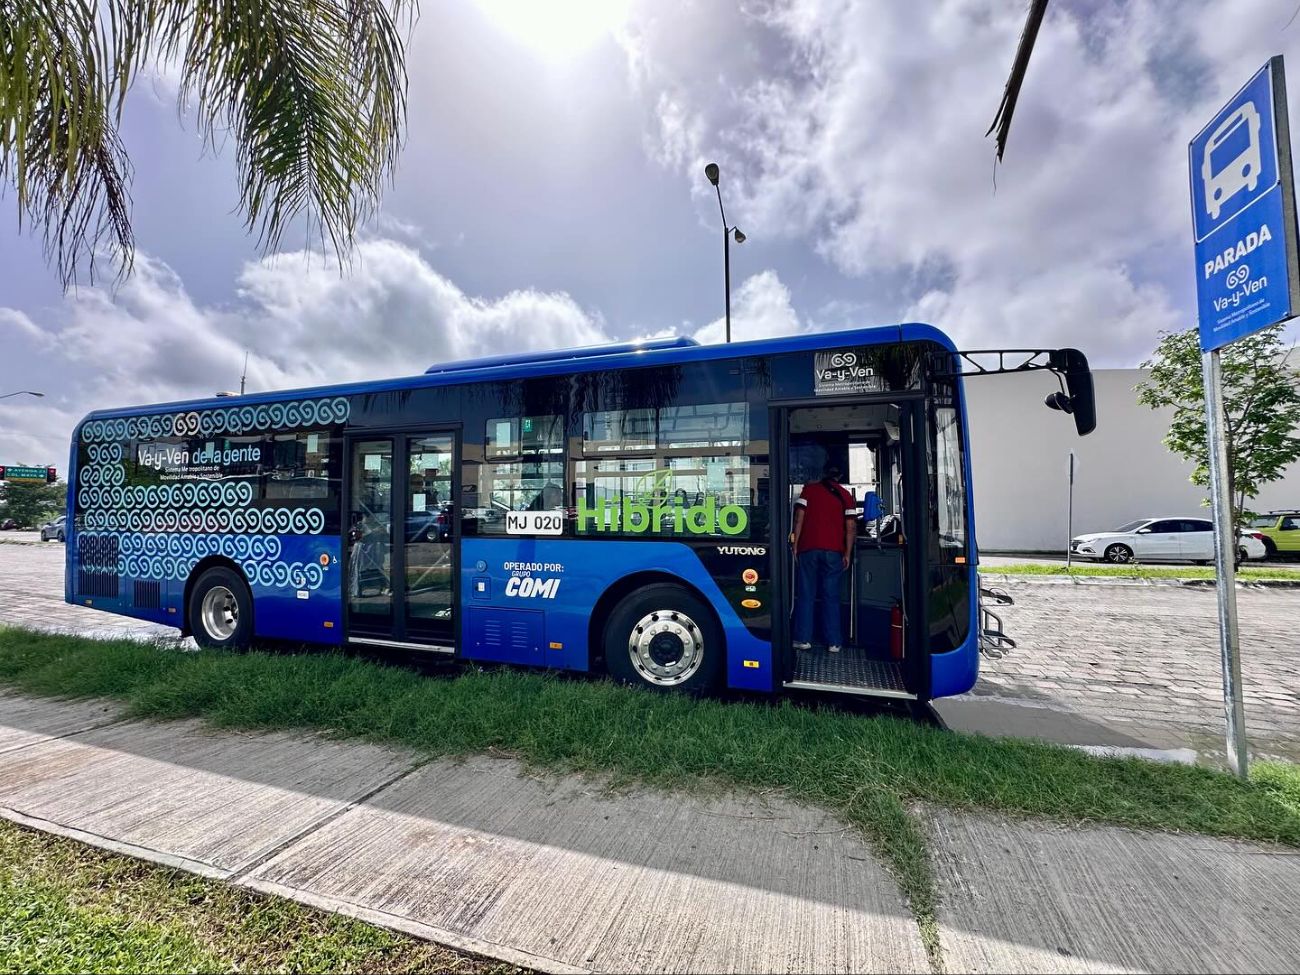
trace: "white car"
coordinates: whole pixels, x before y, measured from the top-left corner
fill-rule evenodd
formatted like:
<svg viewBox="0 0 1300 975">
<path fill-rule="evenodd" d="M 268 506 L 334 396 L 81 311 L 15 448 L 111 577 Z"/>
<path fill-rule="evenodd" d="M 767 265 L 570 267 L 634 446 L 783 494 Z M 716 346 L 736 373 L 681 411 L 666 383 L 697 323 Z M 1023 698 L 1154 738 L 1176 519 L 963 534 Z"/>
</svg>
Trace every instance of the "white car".
<svg viewBox="0 0 1300 975">
<path fill-rule="evenodd" d="M 50 540 L 65 541 L 65 528 L 66 516 L 61 516 L 42 526 L 40 530 L 40 537 L 42 542 Z"/>
<path fill-rule="evenodd" d="M 1074 557 L 1102 560 L 1117 564 L 1126 564 L 1131 562 L 1184 561 L 1207 563 L 1214 560 L 1214 539 L 1213 524 L 1209 519 L 1189 517 L 1147 518 L 1131 522 L 1113 531 L 1078 535 L 1069 543 Z M 1261 538 L 1255 533 L 1242 531 L 1239 539 L 1238 554 L 1240 559 L 1264 559 L 1268 553 Z"/>
</svg>

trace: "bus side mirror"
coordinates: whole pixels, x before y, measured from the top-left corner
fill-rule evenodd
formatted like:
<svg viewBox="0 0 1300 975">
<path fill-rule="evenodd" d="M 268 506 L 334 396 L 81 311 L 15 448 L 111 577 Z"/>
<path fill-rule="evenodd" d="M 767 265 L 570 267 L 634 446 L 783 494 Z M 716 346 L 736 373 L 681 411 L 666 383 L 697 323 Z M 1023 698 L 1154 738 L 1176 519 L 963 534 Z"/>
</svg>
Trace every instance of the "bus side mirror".
<svg viewBox="0 0 1300 975">
<path fill-rule="evenodd" d="M 1045 404 L 1048 408 L 1064 412 L 1067 414 L 1073 414 L 1073 406 L 1069 397 L 1063 392 L 1057 391 L 1048 394 L 1045 398 Z"/>
<path fill-rule="evenodd" d="M 1046 398 L 1046 405 L 1050 407 L 1074 416 L 1077 433 L 1081 436 L 1091 433 L 1096 427 L 1095 397 L 1093 380 L 1086 356 L 1077 349 L 1066 348 L 1051 351 L 1049 355 L 1050 369 L 1064 377 L 1066 393 L 1053 393 Z"/>
</svg>

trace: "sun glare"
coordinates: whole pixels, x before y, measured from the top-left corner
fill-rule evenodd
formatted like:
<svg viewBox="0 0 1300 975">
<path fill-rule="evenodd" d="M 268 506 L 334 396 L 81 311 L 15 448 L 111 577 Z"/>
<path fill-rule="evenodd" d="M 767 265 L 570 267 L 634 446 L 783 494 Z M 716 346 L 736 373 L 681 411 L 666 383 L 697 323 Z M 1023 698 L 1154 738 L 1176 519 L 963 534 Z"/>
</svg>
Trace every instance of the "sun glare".
<svg viewBox="0 0 1300 975">
<path fill-rule="evenodd" d="M 479 5 L 505 33 L 550 59 L 561 60 L 577 55 L 620 27 L 626 19 L 630 0 L 478 0 Z"/>
</svg>

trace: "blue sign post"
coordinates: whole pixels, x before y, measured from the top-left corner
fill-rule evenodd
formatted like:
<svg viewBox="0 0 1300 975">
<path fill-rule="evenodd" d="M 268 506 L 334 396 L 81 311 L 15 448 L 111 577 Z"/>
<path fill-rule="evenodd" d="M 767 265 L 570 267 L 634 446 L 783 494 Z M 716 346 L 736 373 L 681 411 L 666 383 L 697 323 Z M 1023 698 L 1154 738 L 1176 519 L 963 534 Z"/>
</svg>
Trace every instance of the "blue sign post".
<svg viewBox="0 0 1300 975">
<path fill-rule="evenodd" d="M 1297 263 L 1295 209 L 1282 57 L 1273 57 L 1190 143 L 1189 154 L 1201 349 L 1207 353 L 1300 312 L 1300 267 Z"/>
<path fill-rule="evenodd" d="M 1238 529 L 1229 490 L 1228 459 L 1222 391 L 1220 349 L 1234 341 L 1294 316 L 1300 309 L 1300 267 L 1297 263 L 1297 232 L 1283 61 L 1280 55 L 1270 59 L 1188 145 L 1196 263 L 1199 331 L 1206 405 L 1225 710 L 1228 765 L 1243 780 L 1249 772 L 1241 682 L 1235 580 Z"/>
</svg>

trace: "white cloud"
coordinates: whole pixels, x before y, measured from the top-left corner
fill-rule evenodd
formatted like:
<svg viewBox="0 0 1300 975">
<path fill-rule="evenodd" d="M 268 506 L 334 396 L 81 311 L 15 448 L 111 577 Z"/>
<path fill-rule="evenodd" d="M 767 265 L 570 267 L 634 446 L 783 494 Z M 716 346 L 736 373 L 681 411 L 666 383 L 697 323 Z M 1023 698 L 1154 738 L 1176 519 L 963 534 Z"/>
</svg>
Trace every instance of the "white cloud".
<svg viewBox="0 0 1300 975">
<path fill-rule="evenodd" d="M 41 343 L 47 342 L 49 337 L 44 331 L 37 326 L 27 314 L 16 309 L 0 307 L 0 334 L 7 329 L 26 339 Z"/>
<path fill-rule="evenodd" d="M 728 213 L 758 241 L 782 239 L 815 248 L 833 268 L 862 283 L 868 317 L 877 320 L 929 318 L 969 346 L 1075 343 L 1103 364 L 1133 364 L 1152 348 L 1158 329 L 1184 326 L 1194 321 L 1186 142 L 1213 112 L 1277 47 L 1300 46 L 1300 32 L 1278 40 L 1279 11 L 1262 0 L 1241 0 L 1224 19 L 1206 2 L 1053 4 L 1043 25 L 994 189 L 993 143 L 984 133 L 996 107 L 1024 19 L 1023 4 L 975 0 L 900 5 L 848 0 L 789 0 L 751 7 L 730 21 L 726 48 L 691 40 L 716 30 L 714 5 L 682 1 L 670 9 L 660 1 L 644 8 L 623 37 L 634 82 L 646 97 L 658 161 L 692 176 L 709 156 L 724 164 Z"/>
<path fill-rule="evenodd" d="M 797 334 L 808 330 L 801 322 L 793 306 L 790 289 L 783 284 L 775 271 L 769 269 L 754 275 L 744 281 L 732 296 L 732 341 L 745 341 Z M 703 344 L 715 344 L 725 341 L 725 318 L 718 318 L 695 332 L 695 338 Z"/>
<path fill-rule="evenodd" d="M 88 287 L 68 296 L 46 320 L 38 321 L 11 309 L 0 309 L 0 328 L 14 328 L 40 352 L 41 367 L 59 372 L 58 389 L 46 388 L 53 409 L 32 410 L 0 403 L 0 445 L 4 453 L 63 458 L 75 421 L 92 409 L 206 396 L 220 389 L 237 388 L 245 350 L 249 350 L 249 391 L 417 374 L 435 362 L 482 355 L 608 342 L 604 322 L 564 293 L 523 289 L 492 299 L 467 295 L 409 246 L 386 238 L 359 243 L 349 274 L 318 254 L 288 253 L 245 265 L 238 278 L 238 300 L 228 307 L 196 304 L 177 275 L 163 262 L 138 252 L 133 276 L 115 293 Z"/>
<path fill-rule="evenodd" d="M 408 243 L 429 251 L 437 249 L 438 243 L 426 234 L 423 227 L 412 221 L 404 219 L 381 209 L 373 218 L 371 226 L 363 229 L 360 235 L 367 239 L 390 239 Z"/>
</svg>

